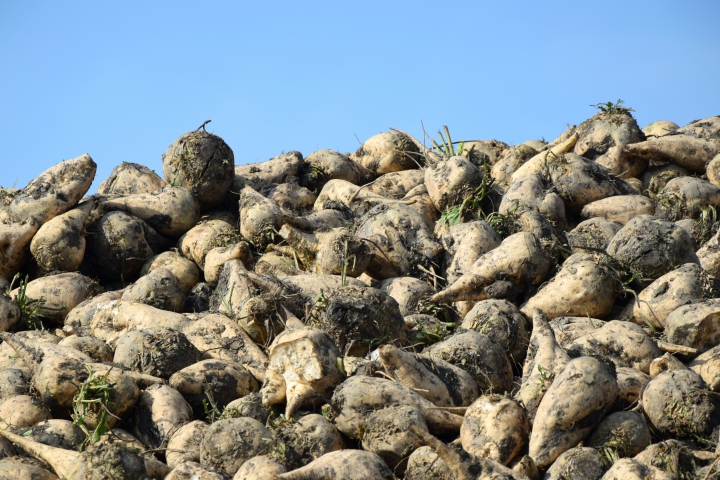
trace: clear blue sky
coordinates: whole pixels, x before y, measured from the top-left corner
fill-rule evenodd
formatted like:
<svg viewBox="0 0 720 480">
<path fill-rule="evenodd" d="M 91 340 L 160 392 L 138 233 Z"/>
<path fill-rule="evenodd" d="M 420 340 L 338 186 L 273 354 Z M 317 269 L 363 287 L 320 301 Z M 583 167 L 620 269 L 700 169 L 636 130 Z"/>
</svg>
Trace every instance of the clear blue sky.
<svg viewBox="0 0 720 480">
<path fill-rule="evenodd" d="M 161 173 L 161 155 L 175 138 L 212 118 L 208 129 L 224 138 L 234 151 L 236 164 L 266 160 L 282 151 L 299 150 L 306 156 L 320 147 L 353 152 L 361 141 L 392 126 L 420 135 L 421 119 L 431 134 L 447 123 L 455 140 L 495 138 L 512 144 L 539 138 L 553 139 L 570 124 L 578 124 L 595 112 L 589 105 L 620 98 L 635 109 L 640 126 L 662 118 L 681 124 L 720 113 L 720 1 L 453 1 L 271 2 L 151 0 L 146 2 L 20 1 L 0 0 L 0 186 L 21 186 L 53 164 L 88 152 L 100 166 L 91 192 L 122 161 L 141 163 Z"/>
</svg>

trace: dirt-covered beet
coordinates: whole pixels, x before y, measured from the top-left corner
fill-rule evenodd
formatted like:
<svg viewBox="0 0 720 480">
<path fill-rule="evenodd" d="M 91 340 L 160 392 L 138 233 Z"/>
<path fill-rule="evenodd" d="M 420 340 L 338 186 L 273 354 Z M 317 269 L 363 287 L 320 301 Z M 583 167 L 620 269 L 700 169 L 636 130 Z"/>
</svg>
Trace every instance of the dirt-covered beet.
<svg viewBox="0 0 720 480">
<path fill-rule="evenodd" d="M 174 141 L 162 156 L 163 172 L 166 181 L 186 187 L 192 191 L 204 209 L 210 208 L 217 205 L 222 201 L 234 179 L 234 155 L 232 149 L 219 137 L 211 133 L 206 132 L 204 128 L 184 134 Z"/>
<path fill-rule="evenodd" d="M 158 327 L 137 331 L 129 332 L 119 339 L 115 351 L 114 362 L 123 365 L 134 370 L 167 379 L 174 373 L 179 371 L 196 363 L 200 360 L 201 354 L 183 333 L 167 327 Z"/>
<path fill-rule="evenodd" d="M 651 428 L 660 434 L 676 436 L 682 438 L 690 438 L 694 435 L 701 436 L 710 436 L 720 421 L 720 402 L 715 394 L 709 391 L 705 383 L 699 375 L 689 370 L 676 370 L 662 373 L 649 382 L 642 395 L 642 406 Z"/>
<path fill-rule="evenodd" d="M 510 390 L 513 378 L 511 364 L 507 354 L 503 348 L 489 337 L 473 330 L 463 330 L 443 341 L 430 346 L 424 352 L 431 357 L 437 357 L 450 363 L 468 372 L 476 382 L 480 391 L 492 393 L 502 393 Z"/>
<path fill-rule="evenodd" d="M 115 211 L 106 214 L 87 229 L 89 233 L 86 259 L 96 275 L 104 281 L 115 281 L 130 280 L 139 273 L 146 260 L 163 250 L 167 243 L 152 227 L 138 218 L 121 211 Z"/>
<path fill-rule="evenodd" d="M 327 331 L 343 355 L 364 356 L 377 347 L 385 343 L 403 344 L 406 338 L 405 325 L 397 303 L 393 298 L 380 290 L 370 287 L 361 287 L 347 286 L 324 292 L 316 301 L 311 312 L 310 324 Z"/>
<path fill-rule="evenodd" d="M 109 177 L 102 182 L 98 188 L 98 194 L 116 194 L 125 195 L 139 193 L 151 193 L 165 186 L 167 183 L 152 170 L 142 165 L 128 162 L 123 162 L 122 164 L 114 168 Z"/>
<path fill-rule="evenodd" d="M 631 220 L 613 237 L 607 248 L 607 253 L 612 256 L 629 271 L 647 280 L 654 280 L 667 273 L 676 267 L 688 263 L 699 263 L 694 252 L 688 247 L 692 241 L 688 232 L 672 223 L 646 215 L 640 215 Z"/>
<path fill-rule="evenodd" d="M 220 420 L 212 424 L 206 431 L 200 446 L 200 464 L 221 469 L 229 475 L 234 475 L 239 468 L 248 460 L 258 455 L 270 453 L 275 445 L 271 432 L 256 420 L 248 418 L 233 418 Z"/>
</svg>

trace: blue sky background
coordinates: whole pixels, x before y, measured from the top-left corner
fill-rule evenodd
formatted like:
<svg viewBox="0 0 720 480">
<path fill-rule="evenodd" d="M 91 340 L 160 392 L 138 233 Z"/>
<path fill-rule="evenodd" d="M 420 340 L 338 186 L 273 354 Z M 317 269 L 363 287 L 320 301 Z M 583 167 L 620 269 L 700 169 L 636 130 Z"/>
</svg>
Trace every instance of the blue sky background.
<svg viewBox="0 0 720 480">
<path fill-rule="evenodd" d="M 392 126 L 421 136 L 421 119 L 430 134 L 447 124 L 455 140 L 496 139 L 511 143 L 558 136 L 568 125 L 580 123 L 596 111 L 588 105 L 620 98 L 635 109 L 640 127 L 662 118 L 681 124 L 720 113 L 720 1 L 484 1 L 242 2 L 238 1 L 58 2 L 0 0 L 0 186 L 21 186 L 53 164 L 88 152 L 99 166 L 92 192 L 122 160 L 144 164 L 161 174 L 161 155 L 175 138 L 212 118 L 208 129 L 224 138 L 234 151 L 236 164 L 266 160 L 282 151 L 299 150 L 306 156 L 320 147 L 353 152 L 361 141 Z"/>
</svg>

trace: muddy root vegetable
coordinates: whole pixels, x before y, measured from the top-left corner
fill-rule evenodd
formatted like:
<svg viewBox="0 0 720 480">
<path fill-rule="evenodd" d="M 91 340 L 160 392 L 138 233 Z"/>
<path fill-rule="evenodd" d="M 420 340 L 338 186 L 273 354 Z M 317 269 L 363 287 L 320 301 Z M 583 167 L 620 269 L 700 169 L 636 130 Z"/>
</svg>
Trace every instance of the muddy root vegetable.
<svg viewBox="0 0 720 480">
<path fill-rule="evenodd" d="M 30 429 L 23 432 L 23 436 L 29 437 L 33 440 L 43 444 L 68 450 L 78 450 L 83 443 L 86 437 L 83 431 L 70 420 L 51 419 L 33 426 Z"/>
<path fill-rule="evenodd" d="M 165 246 L 167 241 L 163 238 L 149 225 L 140 219 L 122 211 L 114 211 L 106 214 L 87 228 L 90 235 L 87 240 L 86 255 L 88 262 L 94 269 L 100 279 L 106 281 L 117 281 L 128 280 L 138 274 L 146 260 L 162 250 Z"/>
<path fill-rule="evenodd" d="M 200 465 L 213 467 L 222 470 L 229 475 L 234 475 L 241 466 L 248 460 L 258 455 L 270 453 L 274 445 L 272 433 L 259 422 L 249 418 L 235 418 L 220 420 L 212 424 L 206 431 L 200 446 Z"/>
<path fill-rule="evenodd" d="M 620 458 L 632 457 L 643 451 L 651 442 L 650 431 L 642 415 L 636 412 L 617 412 L 607 416 L 591 433 L 584 443 L 588 446 L 600 450 L 607 448 L 613 448 Z"/>
<path fill-rule="evenodd" d="M 449 207 L 461 204 L 466 197 L 472 194 L 477 187 L 481 185 L 483 178 L 483 171 L 479 169 L 463 156 L 452 156 L 441 160 L 431 165 L 425 170 L 424 179 L 429 195 L 438 211 L 444 211 Z"/>
<path fill-rule="evenodd" d="M 14 457 L 12 458 L 3 458 L 0 462 L 0 478 L 4 478 L 18 480 L 55 480 L 59 478 L 50 471 L 40 467 L 33 461 L 19 457 Z"/>
<path fill-rule="evenodd" d="M 624 458 L 614 463 L 602 477 L 602 480 L 643 480 L 647 479 L 658 480 L 669 480 L 678 478 L 656 467 L 646 465 L 634 459 Z"/>
<path fill-rule="evenodd" d="M 287 177 L 287 183 L 266 185 L 259 190 L 260 194 L 273 201 L 277 204 L 284 215 L 302 215 L 310 212 L 312 209 L 316 200 L 315 194 L 306 188 L 298 185 L 296 177 Z"/>
<path fill-rule="evenodd" d="M 415 429 L 413 433 L 420 436 L 426 445 L 430 446 L 447 465 L 456 479 L 461 480 L 471 480 L 479 478 L 500 478 L 510 480 L 519 480 L 526 477 L 517 475 L 513 471 L 501 464 L 490 459 L 471 455 L 463 450 L 449 447 L 435 437 L 420 430 Z"/>
<path fill-rule="evenodd" d="M 345 443 L 337 429 L 323 416 L 318 414 L 308 414 L 296 420 L 284 418 L 275 419 L 271 417 L 267 423 L 277 442 L 286 445 L 282 453 L 274 452 L 268 456 L 280 462 L 290 471 L 305 466 L 325 454 L 345 448 Z"/>
<path fill-rule="evenodd" d="M 572 230 L 566 233 L 568 245 L 574 253 L 578 253 L 582 252 L 591 253 L 595 250 L 605 251 L 610 241 L 623 226 L 621 223 L 596 217 L 584 221 L 580 223 Z"/>
<path fill-rule="evenodd" d="M 266 383 L 262 389 L 264 405 L 270 405 L 286 401 L 286 417 L 290 417 L 294 412 L 304 405 L 317 406 L 329 399 L 335 387 L 342 382 L 343 377 L 338 368 L 339 351 L 330 337 L 323 331 L 308 327 L 287 330 L 279 335 L 270 346 L 268 370 L 265 372 L 280 383 Z M 285 390 L 281 392 L 277 391 L 277 387 Z"/>
<path fill-rule="evenodd" d="M 500 187 L 505 188 L 512 182 L 512 176 L 516 170 L 533 157 L 539 152 L 530 146 L 521 144 L 509 148 L 503 152 L 497 162 L 493 165 L 490 173 L 492 178 L 495 179 L 496 184 Z"/>
<path fill-rule="evenodd" d="M 404 344 L 406 339 L 405 325 L 396 300 L 380 290 L 370 287 L 358 287 L 350 285 L 324 291 L 317 298 L 310 312 L 310 318 L 305 320 L 311 325 L 327 332 L 343 355 L 363 357 L 376 347 L 386 343 Z"/>
<path fill-rule="evenodd" d="M 369 478 L 380 479 L 392 479 L 392 472 L 381 458 L 376 454 L 360 450 L 340 450 L 326 454 L 309 464 L 299 469 L 290 472 L 277 475 L 279 480 L 328 480 L 340 478 L 351 480 L 365 480 Z"/>
<path fill-rule="evenodd" d="M 39 278 L 28 283 L 25 289 L 25 298 L 34 300 L 41 301 L 44 308 L 39 312 L 45 317 L 60 324 L 68 313 L 87 298 L 93 295 L 98 285 L 90 278 L 76 272 L 66 272 Z M 11 296 L 16 297 L 19 292 L 19 288 L 11 291 Z"/>
<path fill-rule="evenodd" d="M 688 438 L 694 435 L 705 436 L 710 434 L 720 420 L 720 402 L 713 393 L 707 391 L 707 386 L 700 376 L 691 370 L 675 370 L 662 373 L 649 382 L 642 395 L 642 402 L 643 410 L 652 428 L 659 432 L 682 438 Z"/>
<path fill-rule="evenodd" d="M 644 373 L 648 373 L 651 362 L 663 354 L 651 337 L 639 326 L 629 322 L 617 321 L 609 321 L 602 326 L 582 336 L 575 339 L 569 344 L 564 347 L 571 357 L 586 356 L 600 356 L 613 363 L 618 367 L 630 367 L 638 369 Z"/>
<path fill-rule="evenodd" d="M 338 204 L 333 208 L 328 208 L 313 212 L 305 216 L 300 217 L 283 215 L 282 221 L 286 224 L 301 230 L 309 232 L 322 231 L 330 230 L 334 228 L 351 226 L 353 218 L 352 211 L 343 205 Z"/>
<path fill-rule="evenodd" d="M 668 315 L 675 309 L 687 304 L 699 303 L 706 299 L 717 297 L 720 286 L 717 280 L 696 264 L 690 263 L 682 266 L 660 277 L 640 292 L 636 301 L 630 302 L 620 315 L 621 318 L 628 319 L 642 326 L 649 324 L 658 329 L 665 328 Z"/>
<path fill-rule="evenodd" d="M 500 395 L 483 395 L 470 406 L 466 412 L 460 432 L 460 437 L 463 449 L 472 455 L 491 459 L 505 465 L 515 458 L 527 443 L 530 432 L 530 425 L 524 408 L 516 401 Z"/>
<path fill-rule="evenodd" d="M 498 212 L 502 214 L 532 210 L 537 211 L 549 220 L 562 227 L 566 224 L 565 204 L 558 194 L 552 191 L 552 187 L 547 178 L 539 173 L 533 173 L 515 179 L 507 188 L 499 207 Z"/>
<path fill-rule="evenodd" d="M 442 408 L 437 407 L 431 402 L 422 397 L 412 390 L 393 381 L 380 378 L 361 376 L 354 376 L 347 379 L 336 388 L 331 401 L 331 417 L 337 429 L 342 433 L 351 438 L 359 438 L 364 427 L 367 423 L 370 414 L 375 410 L 391 407 L 402 406 L 410 406 L 419 409 L 430 431 L 439 434 L 452 432 L 457 433 L 462 423 L 462 416 L 446 411 Z"/>
<path fill-rule="evenodd" d="M 532 421 L 535 417 L 538 405 L 553 381 L 564 369 L 570 358 L 565 351 L 558 343 L 545 315 L 539 310 L 534 310 L 533 315 L 533 327 L 523 369 L 521 389 L 513 397 L 524 405 Z"/>
<path fill-rule="evenodd" d="M 3 420 L 4 427 L 17 428 L 23 428 L 30 427 L 40 422 L 47 420 L 51 418 L 51 414 L 47 407 L 43 405 L 34 397 L 27 395 L 17 395 L 6 400 L 0 404 L 0 416 Z"/>
<path fill-rule="evenodd" d="M 624 225 L 634 217 L 640 215 L 654 215 L 656 211 L 655 205 L 653 201 L 641 195 L 620 195 L 599 200 L 585 205 L 581 211 L 580 216 L 585 219 L 600 217 L 612 221 L 616 221 Z"/>
<path fill-rule="evenodd" d="M 59 163 L 44 172 L 34 179 L 14 197 L 9 205 L 0 211 L 0 223 L 4 223 L 9 220 L 13 222 L 23 222 L 31 218 L 35 220 L 39 226 L 74 207 L 88 190 L 93 182 L 97 166 L 87 153 L 79 157 Z"/>
<path fill-rule="evenodd" d="M 609 314 L 614 304 L 615 294 L 617 283 L 613 270 L 591 254 L 578 253 L 572 255 L 563 263 L 562 267 L 555 277 L 548 282 L 522 307 L 521 311 L 527 315 L 531 313 L 534 308 L 539 308 L 550 319 L 560 316 L 573 316 L 585 314 L 589 316 L 602 318 Z"/>
<path fill-rule="evenodd" d="M 261 480 L 271 478 L 276 478 L 276 475 L 288 472 L 285 466 L 277 462 L 267 455 L 259 455 L 250 459 L 243 464 L 234 475 L 233 480 Z"/>
<path fill-rule="evenodd" d="M 532 325 L 516 306 L 507 301 L 490 299 L 477 302 L 469 312 L 464 317 L 461 326 L 463 328 L 477 331 L 488 336 L 504 348 L 513 363 L 517 364 L 524 360 L 529 342 L 530 333 Z"/>
<path fill-rule="evenodd" d="M 472 375 L 468 372 L 459 367 L 437 357 L 433 357 L 418 354 L 415 358 L 429 371 L 436 375 L 440 381 L 444 383 L 453 402 L 455 407 L 468 407 L 478 396 L 478 386 Z"/>
<path fill-rule="evenodd" d="M 334 179 L 341 179 L 357 185 L 362 185 L 371 179 L 372 175 L 365 167 L 342 154 L 332 150 L 324 149 L 312 153 L 305 159 L 302 165 L 298 176 L 300 185 L 314 191 L 319 192 L 327 181 Z"/>
<path fill-rule="evenodd" d="M 549 163 L 555 160 L 561 156 L 571 151 L 574 147 L 578 139 L 578 133 L 574 132 L 563 141 L 552 147 L 544 151 L 540 151 L 534 156 L 529 159 L 512 174 L 511 181 L 528 174 L 541 171 Z"/>
<path fill-rule="evenodd" d="M 172 143 L 166 152 L 162 155 L 163 173 L 166 181 L 181 185 L 189 189 L 197 198 L 203 209 L 207 209 L 217 205 L 222 201 L 234 179 L 234 155 L 232 150 L 220 137 L 208 132 L 203 128 L 182 135 Z"/>
<path fill-rule="evenodd" d="M 486 221 L 476 221 L 453 225 L 440 236 L 445 251 L 444 255 L 445 265 L 445 276 L 448 282 L 452 283 L 463 274 L 468 272 L 472 266 L 479 257 L 500 245 L 501 238 Z"/>
<path fill-rule="evenodd" d="M 7 296 L 0 292 L 0 332 L 6 332 L 20 320 L 21 316 L 21 311 L 19 306 Z"/>
<path fill-rule="evenodd" d="M 109 177 L 102 182 L 98 188 L 98 194 L 113 194 L 126 195 L 142 193 L 148 194 L 158 190 L 166 186 L 166 182 L 153 171 L 142 165 L 134 163 L 125 162 L 114 168 Z"/>
<path fill-rule="evenodd" d="M 145 275 L 157 268 L 166 268 L 172 272 L 177 279 L 184 294 L 187 294 L 193 286 L 199 282 L 200 278 L 200 273 L 197 266 L 194 262 L 183 257 L 177 251 L 167 251 L 148 259 L 141 269 L 140 274 Z"/>
<path fill-rule="evenodd" d="M 196 418 L 201 418 L 206 412 L 206 408 L 209 401 L 213 402 L 213 408 L 222 409 L 230 402 L 258 390 L 258 384 L 255 378 L 242 366 L 219 360 L 210 359 L 197 362 L 174 373 L 168 380 L 168 384 L 182 394 L 193 409 Z"/>
<path fill-rule="evenodd" d="M 665 333 L 666 341 L 673 344 L 696 348 L 702 351 L 715 347 L 720 341 L 720 299 L 715 298 L 688 305 L 681 306 L 672 311 L 665 319 Z"/>
<path fill-rule="evenodd" d="M 248 277 L 250 273 L 240 259 L 235 259 L 225 262 L 219 276 L 216 288 L 214 293 L 210 299 L 210 310 L 214 312 L 221 313 L 232 317 L 241 309 L 245 302 L 252 297 L 253 289 L 253 285 Z"/>
<path fill-rule="evenodd" d="M 518 286 L 537 285 L 544 280 L 550 270 L 550 260 L 537 238 L 531 233 L 522 232 L 509 236 L 496 248 L 483 255 L 474 263 L 469 272 L 464 274 L 447 288 L 431 297 L 431 301 L 438 303 L 466 300 L 484 300 L 487 296 L 486 287 L 500 279 L 507 280 Z"/>
<path fill-rule="evenodd" d="M 175 312 L 182 312 L 185 301 L 185 296 L 178 280 L 170 270 L 165 268 L 156 268 L 140 278 L 131 286 L 124 290 L 121 299 L 123 300 L 146 304 L 159 309 Z"/>
<path fill-rule="evenodd" d="M 200 462 L 200 444 L 209 426 L 208 424 L 202 421 L 196 420 L 181 426 L 177 431 L 173 433 L 168 443 L 166 454 L 167 464 L 171 469 L 184 462 Z"/>
<path fill-rule="evenodd" d="M 244 264 L 250 264 L 251 256 L 249 246 L 246 242 L 240 242 L 233 245 L 222 247 L 217 247 L 210 250 L 205 257 L 204 274 L 205 281 L 212 286 L 217 286 L 224 265 L 227 261 L 234 260 L 239 260 Z"/>
<path fill-rule="evenodd" d="M 414 451 L 408 459 L 405 475 L 405 480 L 454 480 L 454 477 L 446 463 L 428 446 L 422 446 Z"/>
<path fill-rule="evenodd" d="M 548 467 L 563 452 L 575 446 L 581 441 L 595 428 L 617 397 L 618 389 L 614 370 L 593 357 L 581 357 L 570 361 L 549 387 L 542 399 L 535 417 L 529 444 L 529 453 L 539 468 Z"/>
<path fill-rule="evenodd" d="M 420 313 L 429 297 L 435 292 L 432 286 L 422 280 L 411 277 L 397 277 L 388 279 L 380 283 L 379 288 L 384 291 L 397 302 L 402 316 L 406 316 Z"/>
<path fill-rule="evenodd" d="M 654 215 L 665 220 L 674 221 L 689 218 L 698 218 L 711 207 L 716 207 L 720 205 L 720 187 L 701 179 L 687 176 L 670 179 L 665 185 L 655 196 L 654 200 L 657 206 Z"/>
<path fill-rule="evenodd" d="M 30 375 L 19 369 L 10 368 L 8 369 L 0 370 L 0 403 L 5 401 L 18 395 L 25 395 L 30 393 Z"/>
<path fill-rule="evenodd" d="M 629 112 L 613 113 L 601 112 L 577 126 L 578 140 L 573 150 L 577 154 L 594 161 L 610 170 L 616 175 L 623 174 L 627 177 L 636 177 L 642 174 L 648 163 L 647 159 L 628 158 L 623 156 L 623 148 L 627 145 L 639 142 L 645 139 L 636 121 Z"/>
<path fill-rule="evenodd" d="M 700 173 L 705 172 L 706 167 L 712 158 L 720 152 L 720 144 L 717 140 L 697 138 L 687 135 L 669 135 L 657 138 L 651 138 L 647 141 L 626 145 L 623 150 L 624 156 L 630 156 L 660 162 L 670 162 L 692 171 Z"/>
<path fill-rule="evenodd" d="M 593 448 L 585 447 L 574 447 L 561 454 L 553 463 L 547 471 L 543 480 L 563 480 L 571 478 L 581 480 L 599 480 L 605 471 L 605 467 L 602 456 L 598 451 Z"/>
<path fill-rule="evenodd" d="M 267 198 L 256 191 L 249 187 L 245 187 L 240 192 L 240 232 L 243 237 L 257 246 L 262 247 L 272 242 L 275 234 L 282 226 L 282 218 L 283 214 L 278 205 L 274 201 Z"/>
<path fill-rule="evenodd" d="M 191 342 L 202 354 L 202 359 L 217 359 L 239 364 L 246 368 L 258 381 L 263 382 L 268 361 L 266 353 L 252 340 L 236 322 L 221 314 L 209 314 L 185 326 L 182 331 Z"/>
<path fill-rule="evenodd" d="M 178 248 L 182 255 L 191 260 L 201 269 L 204 269 L 205 257 L 211 249 L 224 244 L 225 240 L 231 238 L 235 235 L 235 231 L 232 225 L 228 222 L 221 219 L 209 219 L 211 220 L 202 221 L 187 231 L 178 241 Z"/>
<path fill-rule="evenodd" d="M 89 200 L 82 203 L 77 207 L 50 220 L 38 230 L 30 244 L 30 251 L 40 267 L 47 271 L 61 270 L 71 272 L 78 269 L 84 257 L 86 245 L 86 241 L 84 237 L 86 222 L 91 211 L 95 206 L 95 201 Z"/>
<path fill-rule="evenodd" d="M 303 163 L 303 157 L 301 153 L 296 151 L 291 151 L 272 158 L 264 162 L 235 166 L 235 177 L 230 191 L 239 192 L 247 186 L 259 191 L 265 185 L 274 183 L 279 184 L 285 182 L 288 176 L 297 176 Z"/>
<path fill-rule="evenodd" d="M 367 243 L 353 237 L 350 230 L 346 228 L 337 228 L 326 232 L 306 233 L 285 224 L 280 230 L 279 235 L 285 239 L 295 251 L 298 258 L 303 258 L 306 253 L 314 258 L 313 271 L 319 274 L 342 275 L 357 277 L 363 273 L 371 261 L 370 253 L 372 246 Z"/>
<path fill-rule="evenodd" d="M 20 447 L 32 456 L 43 461 L 51 467 L 61 478 L 69 480 L 99 480 L 103 478 L 116 478 L 122 480 L 129 480 L 142 477 L 150 474 L 150 478 L 163 478 L 169 471 L 166 465 L 153 459 L 144 458 L 134 451 L 122 446 L 120 442 L 109 441 L 101 445 L 91 445 L 85 452 L 81 453 L 43 444 L 19 435 L 3 430 L 0 434 Z"/>
<path fill-rule="evenodd" d="M 194 461 L 188 461 L 177 465 L 163 480 L 186 480 L 190 479 L 215 480 L 227 480 L 229 476 L 211 467 L 205 467 Z"/>
<path fill-rule="evenodd" d="M 156 384 L 147 388 L 141 393 L 135 406 L 127 417 L 126 422 L 131 433 L 150 448 L 159 448 L 179 427 L 192 420 L 192 409 L 179 392 L 166 385 Z"/>
<path fill-rule="evenodd" d="M 11 280 L 25 263 L 29 253 L 29 246 L 34 236 L 42 224 L 33 219 L 25 219 L 18 222 L 0 222 L 0 260 L 0 276 Z"/>
<path fill-rule="evenodd" d="M 188 231 L 200 220 L 200 209 L 197 198 L 187 189 L 182 187 L 165 187 L 150 194 L 134 194 L 102 202 L 101 207 L 107 211 L 122 210 L 146 222 L 160 234 L 176 238 Z"/>
<path fill-rule="evenodd" d="M 407 460 L 412 451 L 423 445 L 423 438 L 415 433 L 416 429 L 422 431 L 425 435 L 429 435 L 422 415 L 416 408 L 405 406 L 403 407 L 391 407 L 380 410 L 370 416 L 362 439 L 362 446 L 364 450 L 377 454 L 382 458 L 395 474 L 403 474 L 407 465 Z"/>
<path fill-rule="evenodd" d="M 410 353 L 401 350 L 391 345 L 383 345 L 378 350 L 378 355 L 387 374 L 402 385 L 415 390 L 423 397 L 440 407 L 449 407 L 456 406 L 445 384 Z"/>
<path fill-rule="evenodd" d="M 442 247 L 436 240 L 430 227 L 421 214 L 410 206 L 398 203 L 397 204 L 381 203 L 367 211 L 359 220 L 356 232 L 356 239 L 366 241 L 370 244 L 371 260 L 366 271 L 372 278 L 381 279 L 402 276 L 421 272 L 417 266 L 430 267 L 430 262 L 442 252 Z"/>
<path fill-rule="evenodd" d="M 504 349 L 489 337 L 473 330 L 461 330 L 442 342 L 436 343 L 424 350 L 425 355 L 442 359 L 466 371 L 472 376 L 481 392 L 502 393 L 510 390 L 513 378 L 511 365 L 507 354 Z"/>
<path fill-rule="evenodd" d="M 607 248 L 607 253 L 613 257 L 626 268 L 634 273 L 641 275 L 643 279 L 654 280 L 671 271 L 675 265 L 682 265 L 686 263 L 699 263 L 693 251 L 687 247 L 692 241 L 688 233 L 683 229 L 670 222 L 665 221 L 646 215 L 639 215 L 631 220 L 613 237 Z"/>
<path fill-rule="evenodd" d="M 417 168 L 421 156 L 418 148 L 409 136 L 403 133 L 394 131 L 377 134 L 365 141 L 356 152 L 349 157 L 374 174 L 382 174 L 404 170 Z"/>
<path fill-rule="evenodd" d="M 182 332 L 168 327 L 157 327 L 128 332 L 119 339 L 115 349 L 114 362 L 139 372 L 167 379 L 175 373 L 198 362 L 201 357 L 201 353 Z"/>
</svg>

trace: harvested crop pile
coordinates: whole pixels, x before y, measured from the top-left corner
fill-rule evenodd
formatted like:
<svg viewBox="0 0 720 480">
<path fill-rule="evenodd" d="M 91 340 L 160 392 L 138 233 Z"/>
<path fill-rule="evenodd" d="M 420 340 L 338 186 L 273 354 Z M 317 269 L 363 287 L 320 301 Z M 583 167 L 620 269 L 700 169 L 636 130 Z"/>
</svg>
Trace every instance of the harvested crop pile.
<svg viewBox="0 0 720 480">
<path fill-rule="evenodd" d="M 621 102 L 598 105 L 600 112 L 549 142 L 531 141 L 514 147 L 497 140 L 453 142 L 446 126 L 436 139 L 424 142 L 396 129 L 371 137 L 354 154 L 322 150 L 305 157 L 296 150 L 253 165 L 237 165 L 231 146 L 203 128 L 181 135 L 163 155 L 163 178 L 146 167 L 125 162 L 89 196 L 97 166 L 88 154 L 53 166 L 21 189 L 0 188 L 0 478 L 135 479 L 480 479 L 720 478 L 720 217 L 720 115 L 681 126 L 662 121 L 642 129 Z"/>
</svg>

